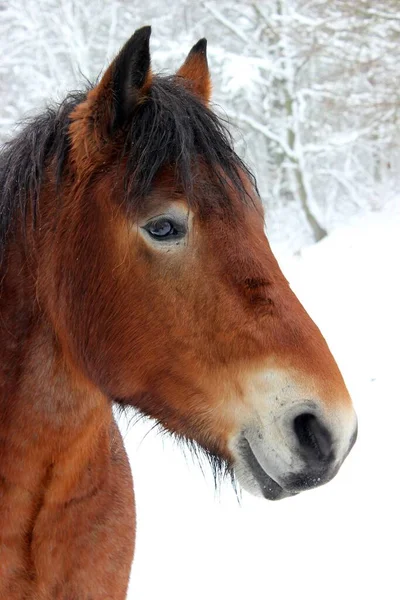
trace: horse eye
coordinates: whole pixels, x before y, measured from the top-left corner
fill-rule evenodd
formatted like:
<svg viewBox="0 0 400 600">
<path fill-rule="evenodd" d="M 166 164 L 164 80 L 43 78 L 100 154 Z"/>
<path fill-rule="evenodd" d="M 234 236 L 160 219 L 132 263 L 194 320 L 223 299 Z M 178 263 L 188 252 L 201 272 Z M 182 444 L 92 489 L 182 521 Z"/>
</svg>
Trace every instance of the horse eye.
<svg viewBox="0 0 400 600">
<path fill-rule="evenodd" d="M 164 218 L 149 222 L 145 228 L 152 237 L 156 239 L 164 239 L 174 237 L 174 238 L 183 236 L 185 232 L 179 227 L 170 220 L 165 218 Z"/>
</svg>

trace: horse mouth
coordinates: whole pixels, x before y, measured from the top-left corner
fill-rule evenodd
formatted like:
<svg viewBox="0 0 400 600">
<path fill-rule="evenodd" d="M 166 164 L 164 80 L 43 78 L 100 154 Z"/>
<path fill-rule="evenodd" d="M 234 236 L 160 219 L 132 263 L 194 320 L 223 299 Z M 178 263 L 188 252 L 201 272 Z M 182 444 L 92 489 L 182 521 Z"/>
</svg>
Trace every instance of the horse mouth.
<svg viewBox="0 0 400 600">
<path fill-rule="evenodd" d="M 269 500 L 278 500 L 295 495 L 298 492 L 290 492 L 286 490 L 271 477 L 267 474 L 258 461 L 247 439 L 243 436 L 239 443 L 239 450 L 241 457 L 247 465 L 260 488 L 262 495 Z"/>
</svg>

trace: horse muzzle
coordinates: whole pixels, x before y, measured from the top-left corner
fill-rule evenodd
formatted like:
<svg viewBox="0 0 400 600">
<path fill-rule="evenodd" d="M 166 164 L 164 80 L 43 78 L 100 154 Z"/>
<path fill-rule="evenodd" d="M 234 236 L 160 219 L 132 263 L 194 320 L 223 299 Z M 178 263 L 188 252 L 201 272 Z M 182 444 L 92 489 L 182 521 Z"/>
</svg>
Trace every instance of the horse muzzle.
<svg viewBox="0 0 400 600">
<path fill-rule="evenodd" d="M 310 401 L 305 401 L 287 411 L 283 411 L 269 419 L 257 418 L 255 422 L 241 431 L 231 446 L 236 476 L 242 487 L 254 495 L 261 495 L 270 500 L 278 500 L 325 484 L 335 476 L 344 460 L 354 444 L 357 436 L 357 420 L 351 408 L 351 414 L 336 414 L 330 417 L 321 415 L 319 406 Z"/>
</svg>

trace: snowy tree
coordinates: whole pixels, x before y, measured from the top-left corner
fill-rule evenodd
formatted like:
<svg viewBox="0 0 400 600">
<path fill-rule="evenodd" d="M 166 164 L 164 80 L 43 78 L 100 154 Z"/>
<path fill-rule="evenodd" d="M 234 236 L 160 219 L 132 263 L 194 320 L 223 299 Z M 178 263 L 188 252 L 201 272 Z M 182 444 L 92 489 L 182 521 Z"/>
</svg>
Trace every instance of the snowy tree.
<svg viewBox="0 0 400 600">
<path fill-rule="evenodd" d="M 275 0 L 270 2 L 208 2 L 203 4 L 213 20 L 232 37 L 229 49 L 220 49 L 223 104 L 233 107 L 228 113 L 247 133 L 247 145 L 256 149 L 252 159 L 262 176 L 261 189 L 269 207 L 285 201 L 299 202 L 315 239 L 320 239 L 338 216 L 351 214 L 360 208 L 360 202 L 377 208 L 385 196 L 384 186 L 399 183 L 386 168 L 399 161 L 397 137 L 400 102 L 397 84 L 400 68 L 395 54 L 400 34 L 400 13 L 395 2 L 384 2 L 382 11 L 375 2 Z"/>
</svg>

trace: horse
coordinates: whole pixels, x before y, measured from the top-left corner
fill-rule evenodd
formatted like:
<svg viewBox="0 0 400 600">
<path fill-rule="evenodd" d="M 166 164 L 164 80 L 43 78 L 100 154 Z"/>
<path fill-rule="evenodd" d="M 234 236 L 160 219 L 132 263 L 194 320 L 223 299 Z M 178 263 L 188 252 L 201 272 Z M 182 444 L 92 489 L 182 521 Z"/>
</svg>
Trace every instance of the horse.
<svg viewBox="0 0 400 600">
<path fill-rule="evenodd" d="M 136 516 L 131 472 L 112 406 L 131 407 L 156 421 L 164 430 L 203 449 L 212 463 L 233 476 L 246 491 L 275 501 L 326 483 L 334 477 L 356 439 L 357 419 L 344 380 L 323 336 L 288 285 L 265 236 L 263 207 L 252 172 L 234 151 L 229 131 L 210 106 L 211 84 L 204 39 L 199 40 L 174 76 L 153 74 L 150 62 L 150 26 L 136 30 L 96 84 L 71 94 L 32 119 L 1 151 L 0 167 L 0 597 L 10 600 L 120 600 L 125 599 L 134 550 Z"/>
</svg>

